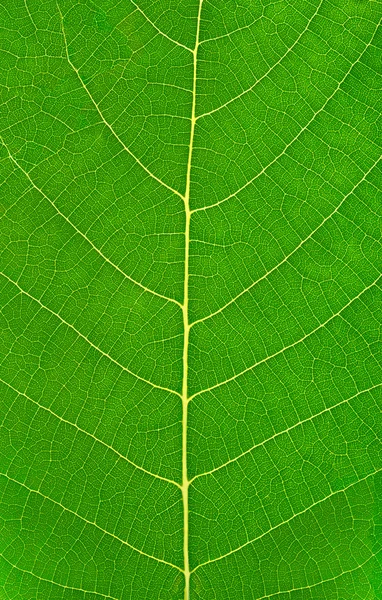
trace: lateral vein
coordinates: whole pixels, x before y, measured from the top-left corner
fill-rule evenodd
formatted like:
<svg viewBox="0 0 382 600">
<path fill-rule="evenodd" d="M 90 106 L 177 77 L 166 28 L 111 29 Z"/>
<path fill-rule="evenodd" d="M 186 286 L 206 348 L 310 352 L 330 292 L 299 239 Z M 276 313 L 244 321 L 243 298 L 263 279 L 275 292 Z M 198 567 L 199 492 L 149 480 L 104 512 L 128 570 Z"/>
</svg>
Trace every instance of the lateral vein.
<svg viewBox="0 0 382 600">
<path fill-rule="evenodd" d="M 363 390 L 358 391 L 356 394 L 333 405 L 298 422 L 284 430 L 278 432 L 259 443 L 255 444 L 239 455 L 214 468 L 209 471 L 201 473 L 196 475 L 190 480 L 190 484 L 194 482 L 196 479 L 210 475 L 239 460 L 243 457 L 249 454 L 254 450 L 283 435 L 290 432 L 304 424 L 313 421 L 317 418 L 336 409 L 340 406 L 350 403 L 354 399 L 363 394 L 371 391 L 382 386 L 382 382 Z"/>
<path fill-rule="evenodd" d="M 73 515 L 88 525 L 94 526 L 96 528 L 104 534 L 111 537 L 132 550 L 146 557 L 176 569 L 181 572 L 184 572 L 181 568 L 174 564 L 147 553 L 137 548 L 126 541 L 101 527 L 96 523 L 85 518 L 74 511 L 68 508 L 61 503 L 45 495 L 37 489 L 31 488 L 25 484 L 11 477 L 5 473 L 0 473 L 0 475 L 26 489 L 31 493 L 38 495 L 59 507 L 65 512 L 67 512 Z"/>
<path fill-rule="evenodd" d="M 158 28 L 155 24 L 138 5 L 134 0 L 130 0 L 134 6 L 135 6 L 139 13 L 143 14 L 142 15 L 146 20 L 160 35 L 164 37 L 171 42 L 180 47 L 181 47 L 190 52 L 192 52 L 192 49 L 171 37 Z"/>
<path fill-rule="evenodd" d="M 128 463 L 133 467 L 152 477 L 173 485 L 180 488 L 180 484 L 174 480 L 169 479 L 158 474 L 150 471 L 132 461 L 113 447 L 102 440 L 93 434 L 80 427 L 76 424 L 64 418 L 47 407 L 32 398 L 24 392 L 22 392 L 7 382 L 0 378 L 0 382 L 4 384 L 18 394 L 22 396 L 43 410 L 47 412 L 62 422 L 74 428 L 79 432 L 84 434 L 114 453 L 120 458 Z"/>
<path fill-rule="evenodd" d="M 247 541 L 247 542 L 225 554 L 200 564 L 191 571 L 193 573 L 200 568 L 221 560 L 241 550 L 247 546 L 254 543 L 269 534 L 292 521 L 297 517 L 302 515 L 331 498 L 341 493 L 345 493 L 349 489 L 375 475 L 382 471 L 382 469 L 379 469 L 363 477 L 343 488 L 334 492 L 311 504 L 303 510 L 294 514 L 288 519 L 269 529 L 257 537 Z"/>
<path fill-rule="evenodd" d="M 327 579 L 323 579 L 317 582 L 310 585 L 305 586 L 286 590 L 281 590 L 277 592 L 266 595 L 259 598 L 256 600 L 264 600 L 274 598 L 282 594 L 290 594 L 294 592 L 306 590 L 310 590 L 323 584 L 335 581 L 341 577 L 355 572 L 358 570 L 363 568 L 369 561 L 377 555 L 373 553 L 369 558 L 362 563 L 358 565 L 353 569 L 350 569 L 342 571 L 338 574 L 332 577 Z"/>
<path fill-rule="evenodd" d="M 355 66 L 360 61 L 364 54 L 371 45 L 381 22 L 380 19 L 374 31 L 370 42 L 365 44 L 364 48 L 356 60 L 351 65 L 349 69 L 338 83 L 331 95 L 326 100 L 319 110 L 315 112 L 309 121 L 301 128 L 299 132 L 284 148 L 277 156 L 266 165 L 253 177 L 234 192 L 212 204 L 205 206 L 193 209 L 192 213 L 201 211 L 205 211 L 220 205 L 231 199 L 245 189 L 262 175 L 285 154 L 288 150 L 308 128 L 322 111 L 324 111 L 327 105 L 337 93 Z"/>
<path fill-rule="evenodd" d="M 82 588 L 78 588 L 70 586 L 65 585 L 40 576 L 28 570 L 20 568 L 19 566 L 15 565 L 8 560 L 4 555 L 0 554 L 3 560 L 14 569 L 18 571 L 32 576 L 40 581 L 48 583 L 57 586 L 66 590 L 74 591 L 78 591 L 87 594 L 93 594 L 105 599 L 106 600 L 121 600 L 112 596 L 103 594 L 99 592 L 91 590 L 86 590 Z"/>
<path fill-rule="evenodd" d="M 77 227 L 65 214 L 60 211 L 56 205 L 34 181 L 28 172 L 24 169 L 10 152 L 3 139 L 0 136 L 0 140 L 3 144 L 8 154 L 9 158 L 14 164 L 14 165 L 20 169 L 30 182 L 33 188 L 41 194 L 51 205 L 60 216 L 95 250 L 102 259 L 118 271 L 121 275 L 132 283 L 136 285 L 146 292 L 161 298 L 167 302 L 172 302 L 181 307 L 181 303 L 174 299 L 163 295 L 145 286 L 125 273 L 119 266 L 114 263 L 107 257 L 103 253 L 86 235 L 82 232 Z"/>
<path fill-rule="evenodd" d="M 200 395 L 207 392 L 222 386 L 236 379 L 242 375 L 252 370 L 258 366 L 279 355 L 301 343 L 318 331 L 324 327 L 335 318 L 341 315 L 342 312 L 358 299 L 367 291 L 377 284 L 382 275 L 381 273 L 371 284 L 367 286 L 347 303 L 336 313 L 332 315 L 325 321 L 298 340 L 284 347 L 280 350 L 271 355 L 268 356 L 227 379 L 214 385 L 197 392 L 188 399 L 191 400 Z"/>
<path fill-rule="evenodd" d="M 251 91 L 265 78 L 274 70 L 295 47 L 306 32 L 309 28 L 310 25 L 318 13 L 322 5 L 324 0 L 320 0 L 320 3 L 311 17 L 308 21 L 305 27 L 296 39 L 295 41 L 279 59 L 258 79 L 254 83 L 254 84 L 236 96 L 225 103 L 214 109 L 210 111 L 197 116 L 197 120 L 207 116 L 219 111 L 229 105 L 233 102 Z"/>
<path fill-rule="evenodd" d="M 71 324 L 64 319 L 57 313 L 45 305 L 38 299 L 22 288 L 20 285 L 5 274 L 0 272 L 1 275 L 18 289 L 20 293 L 25 295 L 40 305 L 40 307 L 49 312 L 60 320 L 65 325 L 75 332 L 78 336 L 86 342 L 97 351 L 119 367 L 137 379 L 155 388 L 163 390 L 181 397 L 180 393 L 174 390 L 159 385 L 147 380 L 130 370 L 108 354 L 102 350 L 92 342 L 85 335 L 80 332 Z"/>
<path fill-rule="evenodd" d="M 244 289 L 222 307 L 212 313 L 191 323 L 190 327 L 192 327 L 199 323 L 203 322 L 219 314 L 229 306 L 236 302 L 239 298 L 249 291 L 288 261 L 304 244 L 310 240 L 321 227 L 337 213 L 347 198 L 353 194 L 354 192 L 365 180 L 370 173 L 380 161 L 382 157 L 380 156 L 364 174 L 363 176 L 343 198 L 334 210 L 324 218 L 318 226 L 305 238 L 287 255 L 278 263 L 246 288 Z"/>
<path fill-rule="evenodd" d="M 183 199 L 184 197 L 179 191 L 167 184 L 148 169 L 133 153 L 124 143 L 112 126 L 105 118 L 97 103 L 93 98 L 88 88 L 80 76 L 79 71 L 71 60 L 69 53 L 63 18 L 59 5 L 57 4 L 57 9 L 59 13 L 61 22 L 61 28 L 64 41 L 66 58 L 69 64 L 77 76 L 77 77 L 92 103 L 96 109 L 98 114 L 102 121 L 104 123 L 124 149 L 146 173 L 160 184 L 175 194 Z"/>
</svg>

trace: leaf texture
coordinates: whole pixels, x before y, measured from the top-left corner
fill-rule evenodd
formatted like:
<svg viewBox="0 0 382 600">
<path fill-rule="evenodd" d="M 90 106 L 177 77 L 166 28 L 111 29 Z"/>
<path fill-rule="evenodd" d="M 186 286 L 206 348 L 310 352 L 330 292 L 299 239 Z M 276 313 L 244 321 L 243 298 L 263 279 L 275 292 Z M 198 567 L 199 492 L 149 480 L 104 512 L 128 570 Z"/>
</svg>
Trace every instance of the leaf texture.
<svg viewBox="0 0 382 600">
<path fill-rule="evenodd" d="M 372 600 L 382 599 L 381 540 L 381 425 L 382 374 L 381 335 L 382 295 L 380 122 L 381 108 L 381 3 L 374 0 L 142 0 L 121 2 L 2 0 L 0 34 L 2 109 L 0 117 L 1 287 L 0 596 L 8 600 Z"/>
</svg>

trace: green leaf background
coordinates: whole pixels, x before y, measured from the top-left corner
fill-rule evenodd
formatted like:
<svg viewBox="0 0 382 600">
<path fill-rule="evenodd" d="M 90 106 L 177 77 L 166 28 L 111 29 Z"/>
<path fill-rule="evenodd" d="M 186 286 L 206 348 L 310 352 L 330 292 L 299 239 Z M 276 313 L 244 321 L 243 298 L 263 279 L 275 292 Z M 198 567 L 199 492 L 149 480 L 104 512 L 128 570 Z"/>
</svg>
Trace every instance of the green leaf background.
<svg viewBox="0 0 382 600">
<path fill-rule="evenodd" d="M 373 0 L 83 0 L 2 0 L 0 13 L 1 83 L 0 135 L 1 281 L 0 599 L 13 600 L 376 600 L 382 599 L 381 529 L 381 322 L 382 294 L 380 126 L 381 106 L 381 3 Z"/>
</svg>

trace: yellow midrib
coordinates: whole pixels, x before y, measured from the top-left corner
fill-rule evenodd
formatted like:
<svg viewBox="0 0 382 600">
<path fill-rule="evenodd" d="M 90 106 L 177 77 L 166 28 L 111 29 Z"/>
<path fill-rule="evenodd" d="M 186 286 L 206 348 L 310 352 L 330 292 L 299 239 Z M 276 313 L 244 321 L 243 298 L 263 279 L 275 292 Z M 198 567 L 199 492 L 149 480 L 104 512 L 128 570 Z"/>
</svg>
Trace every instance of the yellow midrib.
<svg viewBox="0 0 382 600">
<path fill-rule="evenodd" d="M 184 337 L 183 352 L 182 408 L 182 492 L 184 517 L 183 521 L 184 537 L 184 567 L 185 583 L 184 600 L 189 600 L 190 594 L 189 537 L 189 508 L 188 504 L 189 484 L 187 465 L 187 428 L 188 406 L 188 358 L 189 336 L 190 327 L 189 323 L 188 310 L 189 291 L 188 287 L 189 273 L 189 257 L 190 223 L 191 214 L 189 201 L 190 197 L 191 169 L 196 118 L 195 111 L 196 105 L 197 54 L 199 43 L 200 19 L 203 0 L 200 0 L 197 19 L 195 46 L 193 52 L 193 72 L 192 105 L 190 137 L 186 179 L 186 187 L 184 196 L 185 216 L 185 261 L 184 284 L 184 296 L 182 308 L 183 314 Z"/>
</svg>

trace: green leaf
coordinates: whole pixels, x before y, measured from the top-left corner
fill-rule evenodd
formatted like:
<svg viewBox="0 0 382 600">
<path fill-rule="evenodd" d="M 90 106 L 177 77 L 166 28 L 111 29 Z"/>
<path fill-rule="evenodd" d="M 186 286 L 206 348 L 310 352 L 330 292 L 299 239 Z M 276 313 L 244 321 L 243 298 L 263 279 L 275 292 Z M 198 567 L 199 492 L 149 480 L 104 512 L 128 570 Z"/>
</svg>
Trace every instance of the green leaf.
<svg viewBox="0 0 382 600">
<path fill-rule="evenodd" d="M 382 254 L 380 138 L 381 92 L 381 3 L 374 0 L 142 0 L 132 1 L 17 0 L 1 3 L 0 35 L 2 108 L 0 117 L 1 283 L 0 597 L 9 600 L 374 600 L 382 598 L 381 542 Z"/>
</svg>

